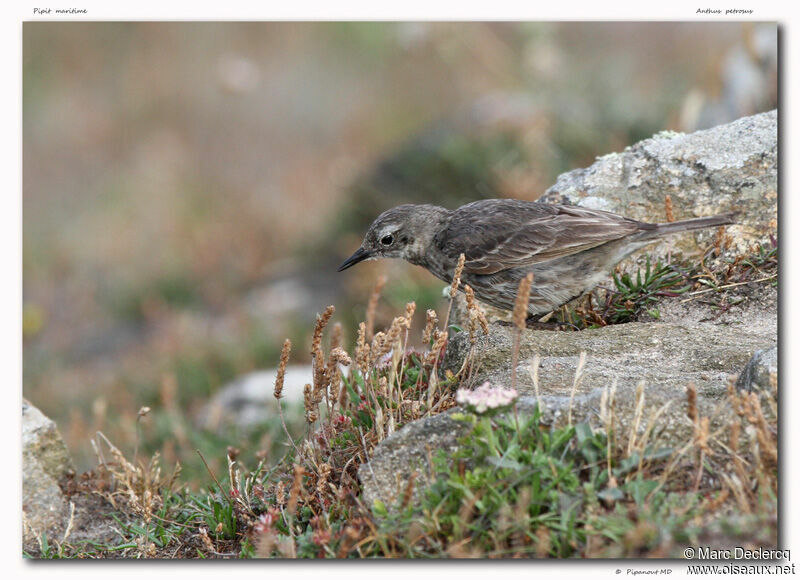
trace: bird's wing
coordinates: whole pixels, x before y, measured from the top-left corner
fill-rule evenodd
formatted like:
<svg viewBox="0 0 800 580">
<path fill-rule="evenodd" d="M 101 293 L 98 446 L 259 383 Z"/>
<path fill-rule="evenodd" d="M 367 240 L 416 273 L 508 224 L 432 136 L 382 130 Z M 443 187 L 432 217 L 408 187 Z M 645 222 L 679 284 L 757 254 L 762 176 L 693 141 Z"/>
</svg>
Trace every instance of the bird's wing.
<svg viewBox="0 0 800 580">
<path fill-rule="evenodd" d="M 484 200 L 466 205 L 454 211 L 446 228 L 441 233 L 436 244 L 452 257 L 465 253 L 464 272 L 476 274 L 491 274 L 511 268 L 524 267 L 587 250 L 602 244 L 631 234 L 650 225 L 607 212 L 579 207 L 512 200 Z"/>
</svg>

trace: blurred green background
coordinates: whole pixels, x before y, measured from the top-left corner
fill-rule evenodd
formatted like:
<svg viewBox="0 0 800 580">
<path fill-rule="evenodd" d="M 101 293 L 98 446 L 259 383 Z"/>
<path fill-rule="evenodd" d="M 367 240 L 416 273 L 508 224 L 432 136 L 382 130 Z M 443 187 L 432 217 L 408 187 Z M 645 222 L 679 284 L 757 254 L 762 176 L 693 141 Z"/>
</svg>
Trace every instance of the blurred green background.
<svg viewBox="0 0 800 580">
<path fill-rule="evenodd" d="M 280 452 L 280 433 L 271 426 L 256 432 L 208 432 L 196 420 L 208 398 L 227 382 L 251 370 L 275 366 L 284 337 L 294 340 L 293 362 L 305 362 L 314 316 L 333 302 L 350 346 L 375 279 L 384 272 L 389 280 L 378 313 L 378 325 L 391 319 L 408 299 L 418 301 L 417 318 L 424 320 L 424 308 L 440 306 L 441 283 L 425 272 L 400 263 L 371 262 L 339 275 L 335 267 L 357 247 L 365 228 L 379 212 L 399 203 L 424 201 L 454 207 L 478 197 L 537 198 L 562 173 L 666 129 L 693 131 L 777 106 L 777 26 L 747 23 L 28 23 L 24 25 L 23 311 L 24 395 L 57 422 L 81 470 L 95 465 L 88 439 L 100 429 L 123 450 L 161 451 L 167 462 L 185 462 L 190 481 L 201 473 L 196 448 L 223 471 L 225 445 L 241 446 L 246 459 Z M 151 406 L 151 415 L 137 422 L 140 407 Z"/>
</svg>

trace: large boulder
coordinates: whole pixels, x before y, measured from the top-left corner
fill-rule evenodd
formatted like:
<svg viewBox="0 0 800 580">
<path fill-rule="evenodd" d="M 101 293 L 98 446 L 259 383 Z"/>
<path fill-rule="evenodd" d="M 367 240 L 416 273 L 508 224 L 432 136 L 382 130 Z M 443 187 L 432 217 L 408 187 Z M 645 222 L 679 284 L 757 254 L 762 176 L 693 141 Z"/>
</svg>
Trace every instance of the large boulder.
<svg viewBox="0 0 800 580">
<path fill-rule="evenodd" d="M 623 152 L 604 155 L 588 168 L 577 169 L 561 175 L 539 200 L 551 203 L 565 203 L 607 210 L 645 221 L 666 222 L 665 201 L 667 195 L 671 197 L 675 219 L 714 215 L 738 209 L 737 225 L 727 227 L 737 251 L 744 252 L 753 242 L 766 242 L 777 230 L 778 143 L 777 134 L 777 111 L 773 111 L 743 118 L 728 124 L 689 134 L 664 132 L 626 148 Z M 683 250 L 697 249 L 697 240 L 704 244 L 715 233 L 712 229 L 675 237 L 675 244 Z"/>
<path fill-rule="evenodd" d="M 68 450 L 54 422 L 28 401 L 23 400 L 22 409 L 22 430 L 23 506 L 23 545 L 27 550 L 36 549 L 38 539 L 45 533 L 49 539 L 64 533 L 70 513 L 69 503 L 58 483 L 67 474 L 74 471 L 74 466 Z"/>
</svg>

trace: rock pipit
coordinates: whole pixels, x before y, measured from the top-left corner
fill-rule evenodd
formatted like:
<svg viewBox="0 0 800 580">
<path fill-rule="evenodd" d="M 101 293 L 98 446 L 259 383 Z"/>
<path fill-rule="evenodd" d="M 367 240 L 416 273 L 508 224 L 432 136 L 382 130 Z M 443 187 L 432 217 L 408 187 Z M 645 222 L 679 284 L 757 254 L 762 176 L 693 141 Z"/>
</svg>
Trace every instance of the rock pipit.
<svg viewBox="0 0 800 580">
<path fill-rule="evenodd" d="M 365 260 L 380 258 L 400 258 L 423 267 L 442 280 L 450 284 L 461 253 L 466 257 L 460 281 L 471 286 L 478 300 L 505 310 L 512 310 L 520 280 L 532 271 L 533 278 L 528 309 L 529 317 L 547 313 L 590 290 L 606 277 L 616 264 L 636 250 L 668 234 L 734 223 L 734 212 L 713 216 L 659 224 L 645 223 L 608 212 L 579 207 L 506 199 L 493 199 L 473 202 L 451 211 L 434 205 L 402 205 L 384 212 L 372 223 L 359 249 L 339 267 L 341 271 Z"/>
</svg>

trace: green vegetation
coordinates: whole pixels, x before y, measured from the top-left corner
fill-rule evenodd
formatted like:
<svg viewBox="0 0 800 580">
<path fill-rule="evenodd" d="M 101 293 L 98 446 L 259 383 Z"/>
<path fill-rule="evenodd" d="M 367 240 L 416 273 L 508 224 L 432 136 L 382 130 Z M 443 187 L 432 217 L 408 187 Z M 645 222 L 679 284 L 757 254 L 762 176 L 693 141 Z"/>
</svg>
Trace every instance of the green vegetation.
<svg viewBox="0 0 800 580">
<path fill-rule="evenodd" d="M 109 449 L 97 469 L 69 488 L 74 499 L 86 493 L 104 498 L 121 536 L 107 543 L 77 543 L 41 538 L 39 553 L 27 556 L 53 558 L 187 558 L 546 557 L 680 557 L 680 547 L 716 536 L 774 539 L 777 533 L 777 383 L 769 393 L 747 394 L 730 389 L 727 404 L 736 411 L 730 424 L 713 432 L 694 404 L 694 389 L 688 388 L 688 414 L 695 431 L 685 441 L 667 446 L 658 439 L 657 421 L 642 420 L 646 432 L 622 432 L 612 419 L 599 428 L 583 424 L 544 425 L 538 408 L 479 414 L 466 409 L 451 416 L 468 427 L 455 454 L 433 453 L 430 465 L 410 477 L 396 505 L 365 504 L 357 471 L 381 441 L 407 423 L 452 409 L 461 377 L 437 370 L 446 345 L 449 313 L 442 321 L 430 310 L 423 334 L 426 350 L 408 348 L 415 305 L 411 302 L 386 330 L 377 332 L 362 322 L 352 356 L 341 347 L 341 328 L 335 324 L 325 353 L 322 336 L 333 315 L 332 306 L 318 317 L 313 336 L 314 383 L 306 387 L 302 417 L 290 408 L 269 425 L 269 437 L 284 454 L 278 461 L 267 452 L 254 459 L 228 446 L 222 469 L 205 455 L 218 452 L 222 441 L 192 440 L 207 471 L 205 489 L 179 488 L 180 468 L 164 477 L 157 452 L 150 460 L 127 461 L 122 452 L 100 436 L 95 445 Z M 639 276 L 619 275 L 618 291 L 648 307 L 647 291 L 633 297 L 636 290 L 679 286 L 672 269 L 648 264 Z M 722 266 L 732 274 L 719 277 L 720 288 L 736 279 L 766 272 L 776 255 L 770 249 Z M 288 340 L 281 354 L 280 369 L 286 368 L 292 346 Z M 477 332 L 478 317 L 470 317 L 472 328 L 463 331 Z M 275 394 L 280 399 L 283 379 L 280 372 Z M 306 422 L 305 432 L 299 438 L 297 420 Z M 350 370 L 339 374 L 339 364 Z"/>
<path fill-rule="evenodd" d="M 652 265 L 649 254 L 645 258 L 644 267 L 637 268 L 635 274 L 617 271 L 613 275 L 615 289 L 596 289 L 587 295 L 580 305 L 574 308 L 564 306 L 555 319 L 574 328 L 596 327 L 636 321 L 645 313 L 654 318 L 659 318 L 658 303 L 666 298 L 684 296 L 686 300 L 701 300 L 719 313 L 742 301 L 752 284 L 763 283 L 777 284 L 777 241 L 773 239 L 770 243 L 753 247 L 748 253 L 733 257 L 723 252 L 719 238 L 703 255 L 699 262 L 684 258 L 666 263 L 659 261 Z"/>
</svg>

